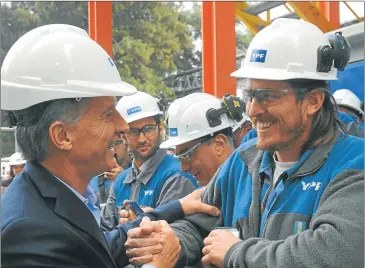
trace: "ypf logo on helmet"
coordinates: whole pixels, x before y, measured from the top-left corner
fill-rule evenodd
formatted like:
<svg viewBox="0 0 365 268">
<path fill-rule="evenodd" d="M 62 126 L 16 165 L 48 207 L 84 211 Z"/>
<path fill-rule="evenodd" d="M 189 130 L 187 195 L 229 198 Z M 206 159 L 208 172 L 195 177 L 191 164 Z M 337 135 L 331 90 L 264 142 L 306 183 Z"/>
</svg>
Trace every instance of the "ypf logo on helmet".
<svg viewBox="0 0 365 268">
<path fill-rule="evenodd" d="M 127 110 L 127 114 L 130 115 L 135 113 L 143 111 L 141 110 L 143 109 L 139 106 L 138 106 L 131 108 Z"/>
<path fill-rule="evenodd" d="M 178 135 L 178 129 L 176 128 L 169 128 L 169 136 L 172 137 L 177 137 Z"/>
<path fill-rule="evenodd" d="M 265 63 L 266 58 L 267 50 L 261 49 L 253 49 L 251 53 L 250 60 L 250 62 L 254 62 Z"/>
</svg>

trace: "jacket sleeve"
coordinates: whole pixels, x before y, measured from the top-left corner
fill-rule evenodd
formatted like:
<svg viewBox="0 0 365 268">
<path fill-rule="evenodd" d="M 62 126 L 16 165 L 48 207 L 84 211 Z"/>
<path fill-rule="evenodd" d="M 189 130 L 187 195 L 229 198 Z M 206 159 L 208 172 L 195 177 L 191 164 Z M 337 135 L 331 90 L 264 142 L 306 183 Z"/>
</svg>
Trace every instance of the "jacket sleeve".
<svg viewBox="0 0 365 268">
<path fill-rule="evenodd" d="M 167 203 L 171 201 L 179 199 L 183 197 L 184 197 L 192 192 L 196 189 L 195 185 L 186 177 L 180 174 L 176 174 L 166 180 L 161 190 L 159 198 L 156 205 L 159 206 Z"/>
<path fill-rule="evenodd" d="M 227 253 L 224 260 L 224 267 L 256 268 L 273 267 L 287 268 L 294 267 L 329 267 L 333 268 L 348 267 L 364 267 L 364 244 L 363 240 L 364 234 L 364 173 L 363 169 L 354 168 L 343 171 L 336 176 L 326 188 L 321 198 L 318 208 L 309 225 L 309 229 L 299 234 L 290 236 L 284 240 L 272 241 L 262 238 L 252 238 L 238 243 L 231 247 Z"/>
<path fill-rule="evenodd" d="M 23 218 L 13 222 L 2 230 L 1 239 L 2 246 L 1 249 L 1 267 L 23 268 L 34 267 L 71 267 L 86 268 L 88 264 L 80 262 L 80 258 L 77 258 L 76 241 L 74 241 L 72 236 L 53 223 L 44 221 L 27 218 Z"/>
<path fill-rule="evenodd" d="M 204 245 L 203 242 L 204 238 L 217 226 L 222 226 L 223 222 L 222 216 L 216 217 L 200 213 L 198 214 L 190 215 L 181 220 L 176 221 L 170 225 L 179 239 L 182 250 L 179 259 L 179 265 L 185 266 L 189 264 L 194 264 L 198 261 L 200 261 L 202 256 L 201 251 Z M 208 204 L 221 208 L 221 201 L 220 192 L 216 184 L 218 171 L 207 187 L 202 198 L 202 201 Z"/>
<path fill-rule="evenodd" d="M 110 231 L 112 230 L 118 225 L 119 221 L 118 209 L 115 205 L 116 198 L 115 187 L 115 181 L 114 181 L 110 188 L 109 195 L 107 202 L 103 208 L 101 210 L 101 220 L 100 224 L 103 231 Z"/>
</svg>

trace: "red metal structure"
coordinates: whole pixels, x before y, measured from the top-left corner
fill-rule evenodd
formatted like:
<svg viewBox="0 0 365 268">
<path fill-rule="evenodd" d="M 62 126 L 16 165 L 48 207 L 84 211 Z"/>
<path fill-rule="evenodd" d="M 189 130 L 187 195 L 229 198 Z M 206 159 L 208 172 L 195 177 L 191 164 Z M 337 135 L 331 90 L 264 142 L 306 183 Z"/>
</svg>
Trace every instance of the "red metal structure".
<svg viewBox="0 0 365 268">
<path fill-rule="evenodd" d="M 89 8 L 88 12 L 89 22 L 89 36 L 93 39 L 104 48 L 112 58 L 112 2 L 108 1 L 99 2 L 97 1 L 89 2 Z"/>
<path fill-rule="evenodd" d="M 235 22 L 235 2 L 202 2 L 202 38 L 203 42 L 202 57 L 202 69 L 203 91 L 216 96 L 220 98 L 221 97 L 228 93 L 236 96 L 236 79 L 229 76 L 236 68 L 236 45 Z"/>
<path fill-rule="evenodd" d="M 332 25 L 336 27 L 336 29 L 340 28 L 340 15 L 339 2 L 335 2 L 331 1 L 332 2 L 318 2 L 319 4 L 319 8 L 321 12 Z"/>
</svg>

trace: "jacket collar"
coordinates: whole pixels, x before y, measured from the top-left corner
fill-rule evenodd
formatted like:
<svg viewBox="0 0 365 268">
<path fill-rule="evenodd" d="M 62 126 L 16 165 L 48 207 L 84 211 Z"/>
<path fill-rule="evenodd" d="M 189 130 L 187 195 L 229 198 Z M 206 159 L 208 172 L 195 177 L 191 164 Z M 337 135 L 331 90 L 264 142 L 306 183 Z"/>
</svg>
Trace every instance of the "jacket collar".
<svg viewBox="0 0 365 268">
<path fill-rule="evenodd" d="M 132 167 L 128 174 L 123 182 L 125 184 L 129 184 L 134 182 L 138 178 L 145 185 L 147 184 L 152 177 L 157 168 L 167 154 L 167 150 L 163 149 L 159 149 L 151 158 L 151 159 L 144 169 L 141 172 L 138 176 L 135 175 Z"/>
<path fill-rule="evenodd" d="M 300 159 L 292 168 L 288 170 L 288 176 L 290 177 L 294 176 L 299 177 L 305 176 L 313 173 L 317 171 L 323 164 L 328 157 L 328 155 L 332 148 L 335 143 L 320 145 L 312 149 L 310 149 L 304 152 Z M 272 163 L 271 158 L 273 157 L 271 153 L 267 151 L 258 150 L 256 147 L 256 142 L 246 149 L 240 151 L 241 155 L 249 170 L 251 174 L 258 168 L 260 169 L 260 173 L 265 171 L 270 165 L 269 163 Z M 344 138 L 344 136 L 338 133 L 336 141 L 340 138 Z"/>
<path fill-rule="evenodd" d="M 55 214 L 63 218 L 73 225 L 77 227 L 91 236 L 98 241 L 107 252 L 111 259 L 113 260 L 103 234 L 94 217 L 92 214 L 79 198 L 65 185 L 61 182 L 51 173 L 39 163 L 35 161 L 31 161 L 26 163 L 24 171 L 30 178 L 38 189 L 42 197 L 47 198 L 52 198 L 56 199 L 54 210 Z"/>
</svg>

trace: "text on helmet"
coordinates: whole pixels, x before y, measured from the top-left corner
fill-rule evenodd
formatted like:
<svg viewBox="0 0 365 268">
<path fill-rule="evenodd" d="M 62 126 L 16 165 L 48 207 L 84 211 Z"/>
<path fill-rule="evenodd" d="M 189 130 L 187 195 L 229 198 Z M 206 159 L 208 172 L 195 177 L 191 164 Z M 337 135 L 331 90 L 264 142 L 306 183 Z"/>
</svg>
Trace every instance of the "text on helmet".
<svg viewBox="0 0 365 268">
<path fill-rule="evenodd" d="M 267 50 L 257 49 L 253 49 L 251 54 L 250 61 L 251 62 L 258 62 L 263 63 L 265 62 Z"/>
<path fill-rule="evenodd" d="M 139 112 L 143 111 L 142 110 L 140 106 L 136 106 L 138 107 L 134 107 L 127 110 L 127 114 L 129 115 Z"/>
<path fill-rule="evenodd" d="M 170 137 L 174 137 L 178 136 L 178 129 L 176 128 L 169 128 L 169 135 Z"/>
</svg>

